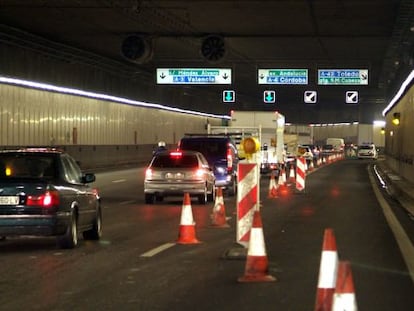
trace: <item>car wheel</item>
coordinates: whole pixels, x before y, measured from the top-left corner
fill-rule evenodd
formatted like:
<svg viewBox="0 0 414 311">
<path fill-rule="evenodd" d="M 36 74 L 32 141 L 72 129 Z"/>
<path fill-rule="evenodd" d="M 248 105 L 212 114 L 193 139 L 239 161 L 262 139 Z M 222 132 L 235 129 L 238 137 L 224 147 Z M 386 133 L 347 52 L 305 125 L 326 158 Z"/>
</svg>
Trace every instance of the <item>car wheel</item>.
<svg viewBox="0 0 414 311">
<path fill-rule="evenodd" d="M 198 200 L 199 204 L 205 205 L 207 201 L 207 188 L 204 189 L 204 194 L 198 196 Z"/>
<path fill-rule="evenodd" d="M 77 223 L 77 219 L 76 214 L 72 211 L 70 222 L 65 234 L 61 236 L 57 237 L 57 240 L 58 244 L 61 248 L 68 249 L 74 248 L 78 244 Z"/>
<path fill-rule="evenodd" d="M 154 202 L 155 196 L 152 194 L 145 194 L 145 203 L 148 204 L 153 204 Z"/>
<path fill-rule="evenodd" d="M 102 215 L 100 207 L 98 207 L 96 212 L 96 216 L 93 222 L 93 226 L 92 229 L 83 232 L 83 236 L 85 240 L 98 240 L 101 238 L 102 234 Z"/>
</svg>

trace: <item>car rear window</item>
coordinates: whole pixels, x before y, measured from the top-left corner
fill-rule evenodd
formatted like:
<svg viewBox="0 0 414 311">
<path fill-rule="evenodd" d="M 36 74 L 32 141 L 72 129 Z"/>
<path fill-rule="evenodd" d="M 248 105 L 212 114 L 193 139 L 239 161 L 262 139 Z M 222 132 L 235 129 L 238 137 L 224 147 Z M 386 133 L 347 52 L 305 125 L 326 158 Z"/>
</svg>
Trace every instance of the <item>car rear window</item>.
<svg viewBox="0 0 414 311">
<path fill-rule="evenodd" d="M 216 157 L 219 155 L 226 155 L 227 149 L 227 143 L 225 140 L 217 139 L 183 139 L 180 144 L 180 149 L 185 150 L 190 150 L 197 151 L 201 153 L 208 158 L 212 157 Z"/>
<path fill-rule="evenodd" d="M 151 166 L 157 168 L 194 168 L 198 167 L 198 160 L 196 156 L 194 155 L 190 155 L 172 156 L 168 154 L 169 155 L 160 155 L 155 158 Z"/>
<path fill-rule="evenodd" d="M 358 148 L 360 149 L 369 150 L 374 149 L 373 146 L 367 145 L 363 145 Z"/>
<path fill-rule="evenodd" d="M 54 158 L 50 156 L 45 155 L 27 154 L 0 154 L 0 178 L 45 178 L 49 177 L 51 178 L 55 176 L 55 171 Z"/>
</svg>

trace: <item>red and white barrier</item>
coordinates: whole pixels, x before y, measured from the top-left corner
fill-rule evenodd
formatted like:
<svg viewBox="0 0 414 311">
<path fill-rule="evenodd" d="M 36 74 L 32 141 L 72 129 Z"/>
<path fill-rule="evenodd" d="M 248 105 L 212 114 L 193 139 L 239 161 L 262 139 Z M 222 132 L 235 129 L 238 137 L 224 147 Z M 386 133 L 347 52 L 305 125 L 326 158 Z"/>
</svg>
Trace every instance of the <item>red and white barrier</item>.
<svg viewBox="0 0 414 311">
<path fill-rule="evenodd" d="M 296 189 L 299 191 L 303 191 L 305 188 L 306 168 L 306 162 L 305 158 L 301 157 L 298 157 L 296 163 Z"/>
<path fill-rule="evenodd" d="M 249 243 L 250 235 L 253 219 L 254 211 L 259 209 L 259 191 L 258 187 L 259 175 L 259 166 L 255 163 L 249 163 L 239 162 L 238 167 L 238 180 L 237 203 L 237 219 L 236 242 L 247 248 Z"/>
</svg>

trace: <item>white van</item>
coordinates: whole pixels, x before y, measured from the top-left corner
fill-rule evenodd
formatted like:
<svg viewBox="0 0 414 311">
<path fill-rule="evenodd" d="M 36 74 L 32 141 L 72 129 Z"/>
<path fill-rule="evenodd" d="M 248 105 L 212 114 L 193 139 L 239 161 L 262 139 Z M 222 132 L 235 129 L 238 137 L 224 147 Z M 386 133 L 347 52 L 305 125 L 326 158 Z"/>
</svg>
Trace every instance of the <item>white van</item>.
<svg viewBox="0 0 414 311">
<path fill-rule="evenodd" d="M 344 139 L 340 138 L 327 138 L 326 143 L 326 145 L 332 145 L 335 151 L 344 151 L 345 144 L 344 143 Z"/>
</svg>

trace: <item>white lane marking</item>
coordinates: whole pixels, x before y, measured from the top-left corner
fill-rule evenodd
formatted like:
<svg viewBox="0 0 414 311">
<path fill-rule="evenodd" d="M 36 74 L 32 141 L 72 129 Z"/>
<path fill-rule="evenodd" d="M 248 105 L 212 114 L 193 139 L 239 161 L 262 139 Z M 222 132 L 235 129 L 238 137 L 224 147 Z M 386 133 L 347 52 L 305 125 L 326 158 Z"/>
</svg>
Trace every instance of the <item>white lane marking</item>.
<svg viewBox="0 0 414 311">
<path fill-rule="evenodd" d="M 112 183 L 119 183 L 126 182 L 126 179 L 119 179 L 117 180 L 113 180 Z"/>
<path fill-rule="evenodd" d="M 131 200 L 127 201 L 123 201 L 118 204 L 122 205 L 126 205 L 135 203 L 137 201 Z"/>
<path fill-rule="evenodd" d="M 377 198 L 383 210 L 383 212 L 392 231 L 398 244 L 412 280 L 414 283 L 414 247 L 411 242 L 409 238 L 404 230 L 401 226 L 393 212 L 381 193 L 378 189 L 371 171 L 368 169 L 369 177 L 371 181 L 372 187 Z"/>
<path fill-rule="evenodd" d="M 151 257 L 169 248 L 170 248 L 177 244 L 175 243 L 168 243 L 161 245 L 158 247 L 151 250 L 140 255 L 140 257 Z"/>
</svg>

